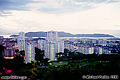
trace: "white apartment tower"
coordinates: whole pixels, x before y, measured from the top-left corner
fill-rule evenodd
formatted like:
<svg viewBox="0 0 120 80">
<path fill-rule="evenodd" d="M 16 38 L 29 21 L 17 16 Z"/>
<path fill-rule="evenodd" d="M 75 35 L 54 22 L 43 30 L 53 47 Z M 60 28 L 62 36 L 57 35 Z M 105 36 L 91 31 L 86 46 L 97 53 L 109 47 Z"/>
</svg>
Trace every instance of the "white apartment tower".
<svg viewBox="0 0 120 80">
<path fill-rule="evenodd" d="M 20 32 L 17 40 L 18 45 L 19 49 L 19 51 L 25 50 L 25 33 L 24 32 Z"/>
<path fill-rule="evenodd" d="M 58 53 L 58 32 L 54 31 L 50 31 L 48 32 L 47 33 L 46 41 L 45 54 L 45 58 L 48 58 L 53 61 L 54 60 L 55 60 L 56 53 Z"/>
<path fill-rule="evenodd" d="M 55 44 L 55 48 L 56 48 L 55 52 L 58 53 L 58 32 L 54 31 L 51 31 L 47 32 L 47 41 L 50 42 L 56 43 Z"/>
<path fill-rule="evenodd" d="M 28 43 L 27 41 L 25 51 L 25 62 L 28 63 L 32 63 L 30 62 L 35 60 L 35 48 L 33 43 Z"/>
<path fill-rule="evenodd" d="M 54 42 L 58 42 L 58 32 L 54 31 L 50 31 L 48 32 L 47 33 L 47 40 L 51 42 L 52 40 Z"/>
<path fill-rule="evenodd" d="M 46 42 L 46 40 L 38 40 L 38 48 L 42 50 L 45 50 Z"/>
<path fill-rule="evenodd" d="M 103 54 L 103 48 L 101 47 L 95 47 L 94 52 L 94 53 L 99 55 Z"/>
<path fill-rule="evenodd" d="M 94 52 L 94 47 L 89 47 L 89 54 L 93 54 Z"/>
<path fill-rule="evenodd" d="M 48 58 L 52 61 L 56 60 L 55 59 L 56 53 L 55 49 L 56 51 L 55 43 L 53 42 L 47 42 L 46 45 L 45 54 L 45 58 Z"/>
<path fill-rule="evenodd" d="M 48 58 L 52 61 L 56 60 L 56 53 L 62 52 L 63 54 L 64 52 L 64 41 L 62 40 L 57 39 L 60 38 L 58 36 L 58 32 L 54 31 L 51 31 L 47 32 L 46 42 L 45 40 L 43 41 L 41 40 L 37 42 L 41 44 L 37 46 L 40 48 L 38 49 L 44 49 L 45 51 L 45 58 Z M 45 43 L 45 48 L 44 46 Z"/>
<path fill-rule="evenodd" d="M 84 46 L 85 47 L 81 46 L 79 47 L 78 48 L 78 52 L 85 54 L 93 54 L 94 52 L 94 47 Z"/>
<path fill-rule="evenodd" d="M 64 53 L 64 42 L 65 41 L 61 40 L 59 41 L 58 42 L 58 54 L 60 52 Z"/>
</svg>

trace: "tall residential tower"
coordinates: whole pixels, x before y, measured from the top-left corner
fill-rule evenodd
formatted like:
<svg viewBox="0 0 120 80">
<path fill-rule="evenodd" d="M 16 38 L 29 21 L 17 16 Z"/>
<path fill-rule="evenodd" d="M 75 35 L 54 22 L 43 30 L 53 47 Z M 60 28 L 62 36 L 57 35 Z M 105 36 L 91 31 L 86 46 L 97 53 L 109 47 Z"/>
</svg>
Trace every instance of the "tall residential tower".
<svg viewBox="0 0 120 80">
<path fill-rule="evenodd" d="M 48 58 L 53 61 L 56 59 L 55 55 L 56 57 L 56 53 L 58 53 L 58 32 L 54 31 L 50 31 L 48 32 L 47 33 L 46 41 L 45 54 L 45 58 Z"/>
<path fill-rule="evenodd" d="M 30 62 L 35 60 L 35 50 L 34 43 L 30 42 L 32 43 L 27 42 L 26 44 L 25 53 L 25 62 L 28 63 L 32 63 Z"/>
<path fill-rule="evenodd" d="M 20 32 L 17 40 L 18 45 L 19 49 L 19 51 L 25 50 L 25 33 L 24 32 Z"/>
<path fill-rule="evenodd" d="M 45 58 L 49 58 L 52 62 L 53 61 L 57 59 L 56 57 L 56 53 L 62 52 L 63 54 L 64 52 L 64 41 L 63 40 L 59 40 L 58 33 L 59 32 L 54 31 L 51 31 L 47 32 L 46 42 L 45 51 Z"/>
</svg>

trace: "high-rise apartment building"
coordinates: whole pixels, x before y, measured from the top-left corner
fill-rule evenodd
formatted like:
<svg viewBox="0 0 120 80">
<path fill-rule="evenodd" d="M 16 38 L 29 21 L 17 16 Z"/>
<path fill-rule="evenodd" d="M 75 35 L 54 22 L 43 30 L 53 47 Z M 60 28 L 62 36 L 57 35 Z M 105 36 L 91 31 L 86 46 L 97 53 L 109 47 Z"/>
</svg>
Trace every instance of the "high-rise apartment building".
<svg viewBox="0 0 120 80">
<path fill-rule="evenodd" d="M 45 54 L 45 58 L 49 58 L 52 62 L 53 61 L 57 59 L 56 57 L 56 53 L 62 52 L 63 54 L 64 52 L 64 41 L 62 40 L 57 39 L 60 38 L 58 36 L 58 32 L 54 31 L 48 31 L 47 34 L 46 40 L 38 40 L 38 48 L 42 50 L 44 50 Z"/>
<path fill-rule="evenodd" d="M 38 40 L 38 48 L 42 50 L 45 50 L 46 42 L 46 40 Z"/>
<path fill-rule="evenodd" d="M 94 47 L 95 49 L 94 48 L 94 53 L 99 55 L 102 54 L 103 54 L 103 50 L 102 47 Z"/>
<path fill-rule="evenodd" d="M 55 59 L 56 53 L 55 49 L 56 51 L 55 42 L 47 42 L 46 45 L 45 54 L 45 58 L 48 58 L 52 61 L 56 60 Z"/>
<path fill-rule="evenodd" d="M 15 56 L 15 49 L 13 48 L 9 48 L 7 47 L 4 51 L 4 58 L 7 59 L 13 59 Z"/>
<path fill-rule="evenodd" d="M 65 41 L 61 40 L 59 41 L 58 42 L 58 54 L 60 52 L 64 53 L 64 42 Z"/>
<path fill-rule="evenodd" d="M 78 48 L 78 52 L 85 54 L 93 54 L 94 52 L 94 47 L 84 46 L 85 47 L 81 46 Z"/>
<path fill-rule="evenodd" d="M 20 32 L 17 40 L 18 45 L 19 49 L 19 51 L 25 50 L 25 33 L 24 32 Z"/>
<path fill-rule="evenodd" d="M 5 36 L 0 36 L 0 40 L 2 40 L 4 37 Z"/>
<path fill-rule="evenodd" d="M 28 63 L 32 63 L 30 62 L 35 60 L 35 50 L 34 43 L 28 43 L 27 41 L 25 51 L 25 62 Z"/>
<path fill-rule="evenodd" d="M 89 54 L 93 54 L 94 52 L 94 47 L 89 47 Z"/>
<path fill-rule="evenodd" d="M 47 33 L 47 39 L 49 42 L 53 41 L 54 42 L 58 42 L 58 32 L 54 31 L 50 31 L 48 32 Z"/>
<path fill-rule="evenodd" d="M 55 48 L 56 48 L 55 52 L 58 53 L 58 32 L 56 31 L 48 31 L 47 34 L 47 38 L 46 38 L 48 42 L 54 42 L 55 44 Z"/>
<path fill-rule="evenodd" d="M 45 58 L 48 58 L 53 61 L 54 60 L 56 59 L 55 55 L 56 57 L 56 53 L 58 53 L 58 32 L 54 31 L 50 31 L 48 32 L 47 33 L 46 41 L 45 54 Z"/>
</svg>

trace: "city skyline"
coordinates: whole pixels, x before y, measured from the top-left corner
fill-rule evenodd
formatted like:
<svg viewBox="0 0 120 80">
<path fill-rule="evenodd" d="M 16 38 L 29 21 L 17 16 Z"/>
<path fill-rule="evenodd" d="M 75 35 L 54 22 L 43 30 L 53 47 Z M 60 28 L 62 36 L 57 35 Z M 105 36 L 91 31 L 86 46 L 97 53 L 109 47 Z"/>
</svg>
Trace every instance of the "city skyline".
<svg viewBox="0 0 120 80">
<path fill-rule="evenodd" d="M 1 24 L 0 25 L 0 35 L 2 35 L 10 33 L 17 33 L 21 31 L 26 32 L 48 31 L 52 30 L 57 31 L 61 31 L 68 32 L 74 34 L 88 34 L 99 33 L 110 34 L 115 36 L 119 36 L 120 32 L 120 10 L 119 12 L 120 6 L 120 0 L 51 0 L 25 0 L 20 2 L 17 0 L 16 1 L 12 0 L 4 0 L 0 1 L 0 20 Z"/>
</svg>

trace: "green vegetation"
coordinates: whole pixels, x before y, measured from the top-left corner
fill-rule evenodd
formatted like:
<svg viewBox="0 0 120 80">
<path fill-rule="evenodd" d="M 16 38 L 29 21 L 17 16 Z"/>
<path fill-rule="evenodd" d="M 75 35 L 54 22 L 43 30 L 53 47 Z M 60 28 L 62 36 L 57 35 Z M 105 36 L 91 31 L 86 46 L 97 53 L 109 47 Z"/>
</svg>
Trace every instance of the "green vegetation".
<svg viewBox="0 0 120 80">
<path fill-rule="evenodd" d="M 118 55 L 102 55 L 95 58 L 91 58 L 91 55 L 89 58 L 89 55 L 86 55 L 87 58 L 79 60 L 75 60 L 63 61 L 64 62 L 60 61 L 63 63 L 57 62 L 52 62 L 52 65 L 47 66 L 49 67 L 44 67 L 40 68 L 40 67 L 36 62 L 38 61 L 35 61 L 31 63 L 27 64 L 21 63 L 21 61 L 19 62 L 19 60 L 24 60 L 22 58 L 15 62 L 18 62 L 20 63 L 15 65 L 16 64 L 10 63 L 10 62 L 13 62 L 11 61 L 5 61 L 6 65 L 5 67 L 12 70 L 11 74 L 15 75 L 26 76 L 30 79 L 28 80 L 80 80 L 82 77 L 82 75 L 119 75 L 120 73 L 120 59 L 119 61 L 120 56 Z M 21 57 L 16 57 L 16 59 L 15 60 L 19 58 Z M 19 65 L 19 69 L 18 67 Z M 13 65 L 10 65 L 11 64 Z"/>
<path fill-rule="evenodd" d="M 101 61 L 101 62 L 94 59 L 85 59 L 81 60 L 73 60 L 69 61 L 67 65 L 59 65 L 55 64 L 58 66 L 52 65 L 47 68 L 39 68 L 38 71 L 38 78 L 41 80 L 78 80 L 82 79 L 82 75 L 112 75 L 116 74 L 119 75 L 120 73 L 120 67 L 118 67 L 120 64 L 118 60 L 117 62 L 115 61 L 116 62 L 112 61 L 114 62 L 110 61 L 111 62 Z M 117 63 L 116 65 L 114 64 Z M 50 77 L 47 77 L 48 76 Z"/>
<path fill-rule="evenodd" d="M 2 55 L 2 54 L 4 51 L 5 47 L 1 45 L 0 46 L 0 60 Z"/>
<path fill-rule="evenodd" d="M 20 54 L 22 55 L 23 58 L 25 55 L 25 51 L 23 50 L 21 52 L 20 50 Z"/>
<path fill-rule="evenodd" d="M 100 56 L 93 54 L 89 55 L 81 54 L 83 53 L 74 52 L 70 52 L 68 50 L 65 51 L 64 56 L 59 56 L 62 57 L 63 57 L 63 61 L 60 60 L 59 62 L 47 62 L 50 60 L 47 58 L 45 58 L 45 60 L 43 54 L 45 53 L 36 48 L 36 60 L 31 63 L 25 64 L 24 62 L 24 58 L 21 56 L 17 56 L 12 60 L 7 60 L 3 59 L 3 66 L 11 70 L 11 74 L 19 76 L 26 76 L 30 79 L 28 80 L 81 80 L 83 75 L 119 75 L 120 73 L 120 55 L 108 55 L 102 54 L 104 55 L 98 55 Z M 38 61 L 40 61 L 40 63 L 44 63 L 44 66 L 40 66 Z M 68 51 L 69 53 L 69 56 L 67 56 L 67 55 Z M 69 59 L 65 61 L 65 58 Z M 51 65 L 48 64 L 51 63 Z M 63 54 L 62 52 L 61 54 Z"/>
<path fill-rule="evenodd" d="M 4 59 L 2 55 L 4 51 L 5 47 L 1 45 L 0 46 L 0 73 L 1 71 L 4 75 L 5 74 L 2 68 L 3 68 L 4 63 Z"/>
<path fill-rule="evenodd" d="M 42 61 L 44 58 L 44 51 L 41 50 L 35 47 L 35 54 L 36 52 L 35 59 L 38 61 Z"/>
<path fill-rule="evenodd" d="M 67 65 L 69 61 L 63 61 L 59 62 L 52 62 L 52 65 L 56 66 L 55 65 L 57 66 L 62 65 Z"/>
</svg>

